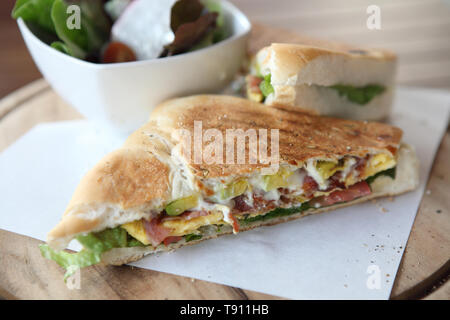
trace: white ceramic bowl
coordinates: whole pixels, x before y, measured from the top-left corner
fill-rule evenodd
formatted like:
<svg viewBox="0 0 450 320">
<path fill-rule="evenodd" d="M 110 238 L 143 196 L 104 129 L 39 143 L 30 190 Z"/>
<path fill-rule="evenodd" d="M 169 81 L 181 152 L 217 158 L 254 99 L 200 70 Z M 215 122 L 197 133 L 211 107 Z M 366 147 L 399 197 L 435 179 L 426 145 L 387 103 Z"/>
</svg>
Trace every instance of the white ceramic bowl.
<svg viewBox="0 0 450 320">
<path fill-rule="evenodd" d="M 229 2 L 221 1 L 226 23 L 231 29 L 232 36 L 227 39 L 209 47 L 190 53 L 159 59 L 113 64 L 96 64 L 77 59 L 55 50 L 37 38 L 20 18 L 17 22 L 26 44 L 37 66 L 46 79 L 59 95 L 93 123 L 102 129 L 121 136 L 127 135 L 146 122 L 152 109 L 159 103 L 169 98 L 191 94 L 217 92 L 226 86 L 241 66 L 246 53 L 247 42 L 251 27 L 249 20 L 242 12 Z"/>
</svg>

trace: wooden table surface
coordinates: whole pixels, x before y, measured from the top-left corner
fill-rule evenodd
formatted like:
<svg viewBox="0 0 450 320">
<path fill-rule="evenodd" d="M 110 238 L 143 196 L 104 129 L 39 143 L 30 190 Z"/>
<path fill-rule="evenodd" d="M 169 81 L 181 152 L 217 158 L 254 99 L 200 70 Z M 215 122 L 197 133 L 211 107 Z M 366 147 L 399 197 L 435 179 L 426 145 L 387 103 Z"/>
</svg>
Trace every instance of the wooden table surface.
<svg viewBox="0 0 450 320">
<path fill-rule="evenodd" d="M 450 5 L 441 1 L 391 1 L 385 0 L 376 2 L 382 9 L 382 31 L 370 31 L 365 26 L 366 8 L 373 1 L 357 0 L 335 1 L 277 1 L 263 0 L 233 0 L 252 19 L 312 36 L 364 45 L 390 48 L 400 55 L 399 84 L 450 89 Z M 257 293 L 196 280 L 145 270 L 132 270 L 128 268 L 91 268 L 82 275 L 88 282 L 88 290 L 84 292 L 67 292 L 65 286 L 55 281 L 56 275 L 61 277 L 61 271 L 54 263 L 43 260 L 36 250 L 31 250 L 39 241 L 0 230 L 0 298 L 99 298 L 98 291 L 103 290 L 103 298 L 215 298 L 219 299 L 234 298 L 276 298 Z M 427 186 L 431 193 L 425 196 L 420 207 L 392 293 L 392 298 L 450 298 L 449 272 L 450 268 L 449 209 L 448 189 L 450 182 L 448 159 L 450 155 L 450 136 L 448 132 L 442 143 Z M 2 100 L 0 104 L 0 152 L 37 122 L 70 119 L 80 116 L 57 97 L 44 81 L 37 81 Z M 0 20 L 2 47 L 0 63 L 0 96 L 20 87 L 32 80 L 40 77 L 21 39 L 15 23 L 9 17 L 12 1 L 0 3 Z M 137 292 L 130 292 L 122 283 L 132 283 Z M 161 291 L 159 295 L 146 292 L 148 288 Z M 11 242 L 24 244 L 13 248 L 6 244 Z M 271 33 L 270 29 L 259 30 L 260 34 Z M 286 42 L 291 38 L 290 33 L 285 33 Z M 165 292 L 177 292 L 166 297 Z"/>
</svg>

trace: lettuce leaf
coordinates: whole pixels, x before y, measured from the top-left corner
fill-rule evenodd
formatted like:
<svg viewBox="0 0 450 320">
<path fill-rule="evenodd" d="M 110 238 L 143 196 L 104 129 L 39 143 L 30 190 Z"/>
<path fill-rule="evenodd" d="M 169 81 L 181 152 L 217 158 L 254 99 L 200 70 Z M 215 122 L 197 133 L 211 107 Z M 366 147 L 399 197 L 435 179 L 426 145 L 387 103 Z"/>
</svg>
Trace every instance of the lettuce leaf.
<svg viewBox="0 0 450 320">
<path fill-rule="evenodd" d="M 51 18 L 51 11 L 53 4 L 55 0 L 17 0 L 13 9 L 12 13 L 12 17 L 15 19 L 21 18 L 27 22 L 31 22 L 48 32 L 55 34 L 55 28 Z"/>
<path fill-rule="evenodd" d="M 274 89 L 272 85 L 271 84 L 271 74 L 267 74 L 269 75 L 264 76 L 264 80 L 261 82 L 259 87 L 262 93 L 265 98 L 269 95 L 274 92 Z"/>
<path fill-rule="evenodd" d="M 328 87 L 337 91 L 340 96 L 344 97 L 348 100 L 357 104 L 364 105 L 368 103 L 376 96 L 384 92 L 386 88 L 380 85 L 369 85 L 362 87 L 356 87 L 348 85 L 336 85 Z"/>
<path fill-rule="evenodd" d="M 366 181 L 369 185 L 375 181 L 379 176 L 387 176 L 391 178 L 391 179 L 395 179 L 396 175 L 396 167 L 395 167 L 393 168 L 392 168 L 379 172 L 372 176 L 367 178 Z"/>
<path fill-rule="evenodd" d="M 41 244 L 43 245 L 39 245 L 40 250 L 43 257 L 54 261 L 66 270 L 64 277 L 65 282 L 69 276 L 75 273 L 78 269 L 96 264 L 101 261 L 101 252 L 96 252 L 84 249 L 77 253 L 71 253 L 63 251 L 57 252 L 45 244 Z"/>
<path fill-rule="evenodd" d="M 224 15 L 222 10 L 221 3 L 217 0 L 203 0 L 203 3 L 209 12 L 216 12 L 218 15 L 216 22 L 216 27 L 214 31 L 213 32 L 212 40 L 214 44 L 215 43 L 219 42 L 227 38 L 229 34 L 226 28 Z"/>
<path fill-rule="evenodd" d="M 186 242 L 188 242 L 201 239 L 202 237 L 202 235 L 200 234 L 188 234 L 184 236 Z"/>
<path fill-rule="evenodd" d="M 12 17 L 16 19 L 21 17 L 33 29 L 33 33 L 43 41 L 51 45 L 55 49 L 80 59 L 94 59 L 100 55 L 100 51 L 104 44 L 109 41 L 111 27 L 111 23 L 104 10 L 103 5 L 103 0 L 17 0 L 12 12 Z M 80 9 L 80 28 L 68 29 L 67 22 L 71 14 L 67 12 L 68 7 L 73 4 L 77 5 Z M 52 42 L 47 40 L 52 38 Z"/>
<path fill-rule="evenodd" d="M 179 0 L 172 6 L 171 13 L 171 28 L 175 35 L 174 41 L 166 46 L 159 57 L 165 57 L 201 49 L 212 45 L 227 38 L 228 34 L 221 5 L 218 0 Z"/>
<path fill-rule="evenodd" d="M 77 253 L 71 253 L 63 251 L 57 252 L 45 244 L 39 246 L 42 256 L 46 258 L 54 261 L 67 270 L 64 276 L 64 280 L 65 280 L 79 269 L 85 267 L 97 264 L 101 261 L 101 254 L 113 248 L 118 248 L 140 246 L 145 246 L 134 238 L 129 237 L 126 231 L 120 227 L 112 229 L 108 229 L 101 232 L 78 236 L 76 239 L 83 245 L 83 249 Z"/>
<path fill-rule="evenodd" d="M 109 34 L 111 26 L 103 10 L 102 2 L 99 0 L 80 0 L 77 4 L 80 8 L 81 13 L 80 28 L 69 29 L 67 25 L 67 20 L 69 16 L 67 13 L 67 9 L 71 3 L 70 1 L 54 0 L 51 12 L 51 18 L 54 24 L 56 32 L 61 41 L 66 45 L 71 55 L 80 59 L 86 59 L 92 56 L 98 55 L 102 47 L 109 39 Z"/>
<path fill-rule="evenodd" d="M 60 41 L 55 41 L 51 43 L 51 47 L 63 53 L 70 55 L 72 55 L 70 50 L 65 43 L 64 43 Z"/>
<path fill-rule="evenodd" d="M 179 0 L 172 6 L 171 13 L 171 20 L 170 25 L 173 33 L 176 33 L 178 27 L 184 24 L 193 22 L 197 20 L 202 14 L 204 7 L 199 0 Z"/>
<path fill-rule="evenodd" d="M 245 225 L 256 221 L 264 221 L 275 218 L 280 217 L 292 215 L 309 209 L 312 208 L 307 201 L 306 203 L 302 203 L 299 207 L 287 208 L 277 208 L 271 211 L 264 215 L 261 215 L 253 217 L 248 217 L 242 220 L 238 220 L 241 225 Z"/>
</svg>

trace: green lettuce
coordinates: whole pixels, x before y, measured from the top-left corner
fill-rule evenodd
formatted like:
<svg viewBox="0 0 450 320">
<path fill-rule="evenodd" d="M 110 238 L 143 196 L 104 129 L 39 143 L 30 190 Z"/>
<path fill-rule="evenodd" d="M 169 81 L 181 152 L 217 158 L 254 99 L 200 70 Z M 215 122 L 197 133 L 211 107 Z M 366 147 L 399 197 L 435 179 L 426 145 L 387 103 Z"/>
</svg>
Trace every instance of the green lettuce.
<svg viewBox="0 0 450 320">
<path fill-rule="evenodd" d="M 209 12 L 216 12 L 218 15 L 216 22 L 216 27 L 213 32 L 212 39 L 212 43 L 216 43 L 221 41 L 227 38 L 228 37 L 228 33 L 226 29 L 225 22 L 225 20 L 222 8 L 220 2 L 216 0 L 203 0 L 202 2 Z"/>
<path fill-rule="evenodd" d="M 271 74 L 269 74 L 265 76 L 262 82 L 260 83 L 259 87 L 264 97 L 265 98 L 269 95 L 274 92 L 274 89 L 272 85 L 271 84 Z"/>
<path fill-rule="evenodd" d="M 380 85 L 369 85 L 362 87 L 356 87 L 348 85 L 336 85 L 328 87 L 337 91 L 340 96 L 344 97 L 348 100 L 357 104 L 364 105 L 368 103 L 376 96 L 384 92 L 386 88 Z"/>
<path fill-rule="evenodd" d="M 12 12 L 12 17 L 16 19 L 21 18 L 27 23 L 34 34 L 57 50 L 75 57 L 82 59 L 87 59 L 98 58 L 103 45 L 109 41 L 111 24 L 103 8 L 103 0 L 17 0 Z M 68 18 L 73 14 L 67 12 L 68 7 L 72 4 L 76 4 L 80 9 L 80 28 L 69 29 L 67 25 Z"/>
<path fill-rule="evenodd" d="M 145 246 L 137 240 L 129 236 L 126 231 L 120 227 L 112 229 L 108 229 L 101 232 L 78 236 L 76 239 L 83 245 L 83 249 L 77 253 L 71 253 L 63 251 L 57 252 L 45 244 L 39 246 L 42 256 L 46 258 L 54 261 L 67 270 L 63 279 L 65 280 L 79 269 L 85 267 L 97 264 L 101 261 L 101 255 L 105 252 L 111 249 L 116 248 L 139 246 Z"/>
<path fill-rule="evenodd" d="M 287 216 L 302 212 L 311 208 L 313 208 L 308 204 L 310 203 L 306 202 L 299 205 L 301 206 L 290 208 L 277 208 L 271 211 L 266 214 L 253 217 L 248 217 L 239 221 L 240 225 L 244 225 L 257 221 L 264 221 L 275 218 Z"/>
<path fill-rule="evenodd" d="M 200 234 L 188 234 L 184 236 L 186 242 L 188 242 L 201 239 L 202 237 L 202 235 Z"/>
<path fill-rule="evenodd" d="M 72 55 L 70 50 L 66 44 L 60 41 L 55 41 L 51 43 L 51 47 L 63 53 L 70 55 Z"/>
<path fill-rule="evenodd" d="M 90 56 L 98 54 L 103 45 L 109 40 L 109 34 L 110 28 L 109 21 L 104 17 L 102 4 L 100 1 L 86 0 L 78 2 L 81 11 L 80 28 L 69 29 L 67 26 L 67 20 L 69 16 L 66 11 L 71 2 L 60 0 L 55 0 L 51 12 L 51 18 L 54 24 L 56 32 L 59 38 L 67 47 L 72 56 L 82 59 L 86 59 Z"/>
<path fill-rule="evenodd" d="M 53 4 L 55 0 L 17 0 L 13 9 L 12 13 L 12 17 L 15 19 L 21 18 L 25 21 L 30 22 L 41 27 L 41 28 L 50 33 L 55 33 L 55 28 L 51 18 L 51 12 Z"/>
<path fill-rule="evenodd" d="M 396 175 L 396 167 L 395 167 L 377 173 L 374 175 L 366 179 L 366 181 L 369 185 L 375 181 L 378 177 L 383 176 L 387 176 L 391 178 L 391 179 L 395 179 Z"/>
</svg>

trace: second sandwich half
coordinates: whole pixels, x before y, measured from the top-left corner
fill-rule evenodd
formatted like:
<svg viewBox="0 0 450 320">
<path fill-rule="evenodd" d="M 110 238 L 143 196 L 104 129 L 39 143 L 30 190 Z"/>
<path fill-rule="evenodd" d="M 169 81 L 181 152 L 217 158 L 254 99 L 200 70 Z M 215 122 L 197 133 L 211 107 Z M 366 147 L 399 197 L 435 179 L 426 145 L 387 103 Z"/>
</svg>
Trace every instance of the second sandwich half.
<svg viewBox="0 0 450 320">
<path fill-rule="evenodd" d="M 87 173 L 77 188 L 59 224 L 48 234 L 47 245 L 40 246 L 42 254 L 67 269 L 67 276 L 80 268 L 99 263 L 121 264 L 137 260 L 150 253 L 173 249 L 221 235 L 243 231 L 265 225 L 271 225 L 315 213 L 346 206 L 377 197 L 402 193 L 414 189 L 418 182 L 417 160 L 412 147 L 401 143 L 402 130 L 385 124 L 329 118 L 312 115 L 298 108 L 284 107 L 268 107 L 245 99 L 213 95 L 209 96 L 195 96 L 171 100 L 159 106 L 152 114 L 149 122 L 130 136 L 122 148 L 109 154 Z M 227 138 L 230 131 L 238 129 L 245 133 L 254 130 L 262 140 L 261 129 L 268 131 L 265 144 L 258 141 L 258 154 L 265 147 L 267 156 L 277 154 L 275 162 L 249 161 L 252 148 L 249 136 L 243 150 L 233 147 L 237 140 Z M 78 253 L 60 252 L 75 238 L 83 245 L 84 249 Z M 276 146 L 271 143 L 273 132 L 277 132 Z M 234 151 L 230 161 L 225 158 L 232 147 Z M 201 136 L 199 141 L 195 141 L 199 124 Z M 236 160 L 245 153 L 245 162 Z M 193 147 L 200 142 L 201 150 Z"/>
</svg>

